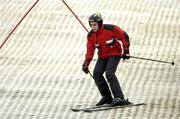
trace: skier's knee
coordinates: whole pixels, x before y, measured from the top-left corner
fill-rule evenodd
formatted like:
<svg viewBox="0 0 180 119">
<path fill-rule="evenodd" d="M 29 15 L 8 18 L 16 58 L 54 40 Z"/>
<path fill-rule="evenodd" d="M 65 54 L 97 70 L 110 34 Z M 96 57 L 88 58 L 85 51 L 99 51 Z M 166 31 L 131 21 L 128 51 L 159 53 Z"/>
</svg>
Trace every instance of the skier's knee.
<svg viewBox="0 0 180 119">
<path fill-rule="evenodd" d="M 104 74 L 103 73 L 96 70 L 94 70 L 93 73 L 93 77 L 96 78 L 100 77 Z"/>
<path fill-rule="evenodd" d="M 106 77 L 108 81 L 114 77 L 116 75 L 112 72 L 106 72 Z"/>
</svg>

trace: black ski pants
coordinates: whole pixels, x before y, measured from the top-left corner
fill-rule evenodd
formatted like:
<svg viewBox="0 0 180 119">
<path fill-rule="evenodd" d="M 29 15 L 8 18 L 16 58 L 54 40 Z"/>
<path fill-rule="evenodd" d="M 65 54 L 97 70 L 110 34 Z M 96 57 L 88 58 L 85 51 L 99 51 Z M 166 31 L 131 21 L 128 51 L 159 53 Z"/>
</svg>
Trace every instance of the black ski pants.
<svg viewBox="0 0 180 119">
<path fill-rule="evenodd" d="M 117 78 L 115 74 L 116 70 L 121 58 L 120 56 L 114 56 L 107 59 L 99 58 L 98 59 L 95 66 L 93 73 L 93 76 L 96 84 L 98 88 L 101 95 L 104 96 L 108 97 L 111 96 L 111 91 L 112 93 L 115 99 L 116 98 L 122 98 L 123 100 L 124 96 L 124 95 L 121 88 Z M 105 72 L 106 80 L 103 75 Z"/>
</svg>

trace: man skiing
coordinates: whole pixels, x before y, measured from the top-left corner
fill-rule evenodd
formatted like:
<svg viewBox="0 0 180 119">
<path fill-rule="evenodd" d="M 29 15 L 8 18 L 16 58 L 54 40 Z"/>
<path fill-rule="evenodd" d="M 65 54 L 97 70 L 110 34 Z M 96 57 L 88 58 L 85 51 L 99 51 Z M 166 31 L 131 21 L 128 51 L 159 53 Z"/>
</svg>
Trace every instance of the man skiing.
<svg viewBox="0 0 180 119">
<path fill-rule="evenodd" d="M 111 104 L 112 106 L 125 105 L 132 104 L 127 100 L 125 100 L 124 96 L 117 78 L 115 74 L 117 67 L 122 57 L 124 60 L 130 58 L 129 51 L 130 41 L 129 43 L 129 38 L 128 34 L 117 26 L 116 25 L 108 24 L 103 24 L 103 20 L 101 16 L 101 14 L 97 13 L 93 14 L 89 17 L 89 24 L 92 29 L 88 34 L 87 37 L 87 51 L 85 56 L 85 60 L 82 66 L 82 70 L 86 73 L 90 72 L 89 71 L 89 67 L 88 69 L 90 63 L 93 58 L 96 47 L 98 50 L 98 59 L 95 66 L 93 73 L 93 77 L 95 81 L 95 83 L 102 97 L 100 101 L 95 105 L 99 106 L 105 104 Z M 106 80 L 103 75 L 105 72 Z"/>
</svg>

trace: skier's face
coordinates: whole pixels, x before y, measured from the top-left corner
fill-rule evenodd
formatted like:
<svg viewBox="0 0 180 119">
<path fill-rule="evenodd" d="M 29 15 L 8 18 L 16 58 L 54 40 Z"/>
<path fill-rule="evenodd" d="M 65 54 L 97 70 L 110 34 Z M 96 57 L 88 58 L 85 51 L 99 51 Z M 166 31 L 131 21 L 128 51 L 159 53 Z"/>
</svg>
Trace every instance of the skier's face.
<svg viewBox="0 0 180 119">
<path fill-rule="evenodd" d="M 91 27 L 94 32 L 98 31 L 99 27 L 97 22 L 90 22 Z"/>
</svg>

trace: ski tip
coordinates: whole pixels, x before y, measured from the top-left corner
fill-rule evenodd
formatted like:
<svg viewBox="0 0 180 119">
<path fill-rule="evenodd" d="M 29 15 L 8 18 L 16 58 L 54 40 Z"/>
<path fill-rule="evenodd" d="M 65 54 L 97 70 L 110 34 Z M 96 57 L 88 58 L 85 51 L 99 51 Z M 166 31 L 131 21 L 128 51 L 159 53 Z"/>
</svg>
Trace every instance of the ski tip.
<svg viewBox="0 0 180 119">
<path fill-rule="evenodd" d="M 71 109 L 71 110 L 76 112 L 80 110 L 72 108 Z"/>
<path fill-rule="evenodd" d="M 136 104 L 133 104 L 137 106 L 146 105 L 146 103 L 140 103 Z"/>
<path fill-rule="evenodd" d="M 141 103 L 138 105 L 146 105 L 146 103 Z"/>
<path fill-rule="evenodd" d="M 89 113 L 93 111 L 91 110 L 82 110 L 85 112 L 89 112 Z"/>
</svg>

